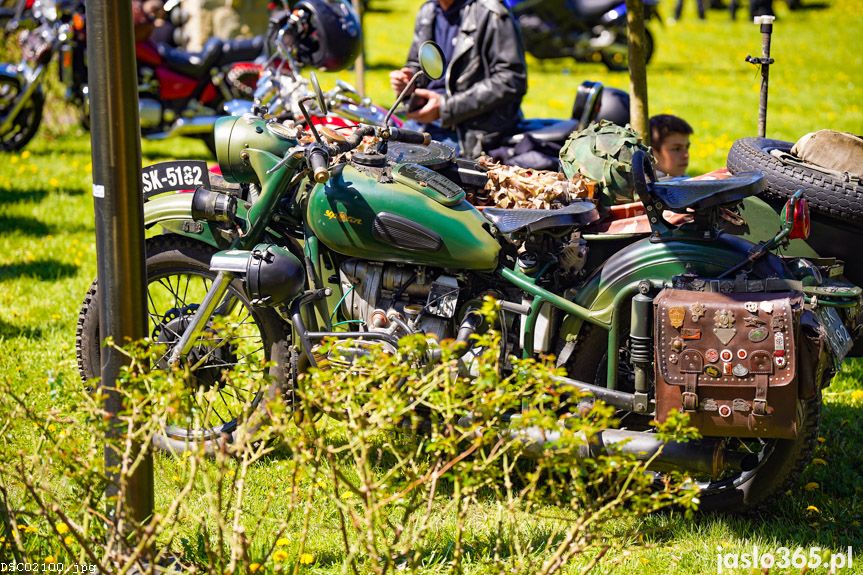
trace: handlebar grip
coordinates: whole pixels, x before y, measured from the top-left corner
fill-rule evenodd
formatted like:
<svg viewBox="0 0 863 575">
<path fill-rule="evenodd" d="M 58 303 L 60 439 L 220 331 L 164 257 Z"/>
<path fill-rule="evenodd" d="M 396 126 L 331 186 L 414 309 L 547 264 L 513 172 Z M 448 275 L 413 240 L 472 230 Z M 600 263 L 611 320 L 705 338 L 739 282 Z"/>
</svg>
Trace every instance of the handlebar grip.
<svg viewBox="0 0 863 575">
<path fill-rule="evenodd" d="M 389 140 L 411 144 L 429 145 L 431 141 L 430 133 L 400 128 L 390 128 L 390 135 Z"/>
<path fill-rule="evenodd" d="M 326 183 L 329 178 L 329 174 L 328 170 L 329 164 L 329 157 L 326 151 L 319 148 L 317 148 L 310 151 L 308 160 L 309 166 L 312 171 L 315 182 L 320 183 Z"/>
</svg>

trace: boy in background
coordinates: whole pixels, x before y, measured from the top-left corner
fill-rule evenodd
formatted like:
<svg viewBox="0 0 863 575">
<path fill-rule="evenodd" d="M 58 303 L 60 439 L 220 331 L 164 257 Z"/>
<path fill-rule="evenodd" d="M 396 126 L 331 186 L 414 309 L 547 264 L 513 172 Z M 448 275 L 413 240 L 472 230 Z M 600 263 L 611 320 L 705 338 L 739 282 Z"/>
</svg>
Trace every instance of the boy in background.
<svg viewBox="0 0 863 575">
<path fill-rule="evenodd" d="M 693 131 L 692 127 L 683 119 L 673 115 L 661 114 L 650 118 L 651 145 L 656 164 L 658 178 L 685 176 L 689 161 L 689 151 L 690 145 L 689 138 Z"/>
</svg>

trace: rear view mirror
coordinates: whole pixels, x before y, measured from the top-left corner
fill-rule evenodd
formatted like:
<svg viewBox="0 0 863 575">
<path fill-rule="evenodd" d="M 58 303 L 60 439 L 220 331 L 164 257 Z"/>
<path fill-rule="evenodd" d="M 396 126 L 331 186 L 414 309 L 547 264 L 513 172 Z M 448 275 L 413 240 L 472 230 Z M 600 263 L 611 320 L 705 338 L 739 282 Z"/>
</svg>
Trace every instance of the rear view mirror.
<svg viewBox="0 0 863 575">
<path fill-rule="evenodd" d="M 433 80 L 440 79 L 444 73 L 444 56 L 440 47 L 435 43 L 431 41 L 426 41 L 420 46 L 418 57 L 420 65 L 426 76 Z"/>
</svg>

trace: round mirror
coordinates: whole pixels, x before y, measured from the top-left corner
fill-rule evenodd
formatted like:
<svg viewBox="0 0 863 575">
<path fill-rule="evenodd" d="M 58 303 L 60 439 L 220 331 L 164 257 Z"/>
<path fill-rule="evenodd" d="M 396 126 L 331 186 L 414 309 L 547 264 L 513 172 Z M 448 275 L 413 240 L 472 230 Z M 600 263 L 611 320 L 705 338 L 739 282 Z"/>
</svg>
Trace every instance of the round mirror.
<svg viewBox="0 0 863 575">
<path fill-rule="evenodd" d="M 316 101 L 317 105 L 321 112 L 324 116 L 328 115 L 328 110 L 325 99 L 316 75 L 313 71 L 310 74 L 310 80 Z"/>
<path fill-rule="evenodd" d="M 443 53 L 440 47 L 435 43 L 431 41 L 426 41 L 419 47 L 419 63 L 424 73 L 433 80 L 441 78 L 444 74 L 444 65 L 445 65 Z"/>
</svg>

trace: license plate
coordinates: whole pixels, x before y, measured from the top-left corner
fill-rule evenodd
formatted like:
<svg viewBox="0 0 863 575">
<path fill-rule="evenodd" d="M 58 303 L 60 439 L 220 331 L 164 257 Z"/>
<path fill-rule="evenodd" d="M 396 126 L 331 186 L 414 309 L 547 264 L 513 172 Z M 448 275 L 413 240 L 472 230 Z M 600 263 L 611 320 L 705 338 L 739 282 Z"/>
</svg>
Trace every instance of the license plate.
<svg viewBox="0 0 863 575">
<path fill-rule="evenodd" d="M 142 169 L 142 188 L 145 199 L 164 192 L 184 190 L 193 190 L 200 186 L 210 189 L 209 173 L 207 163 L 200 160 L 180 160 L 153 164 Z"/>
<path fill-rule="evenodd" d="M 817 313 L 825 329 L 828 344 L 834 356 L 835 368 L 839 368 L 844 358 L 853 346 L 853 342 L 850 334 L 848 330 L 841 320 L 840 316 L 835 308 L 820 305 L 817 309 Z"/>
</svg>

